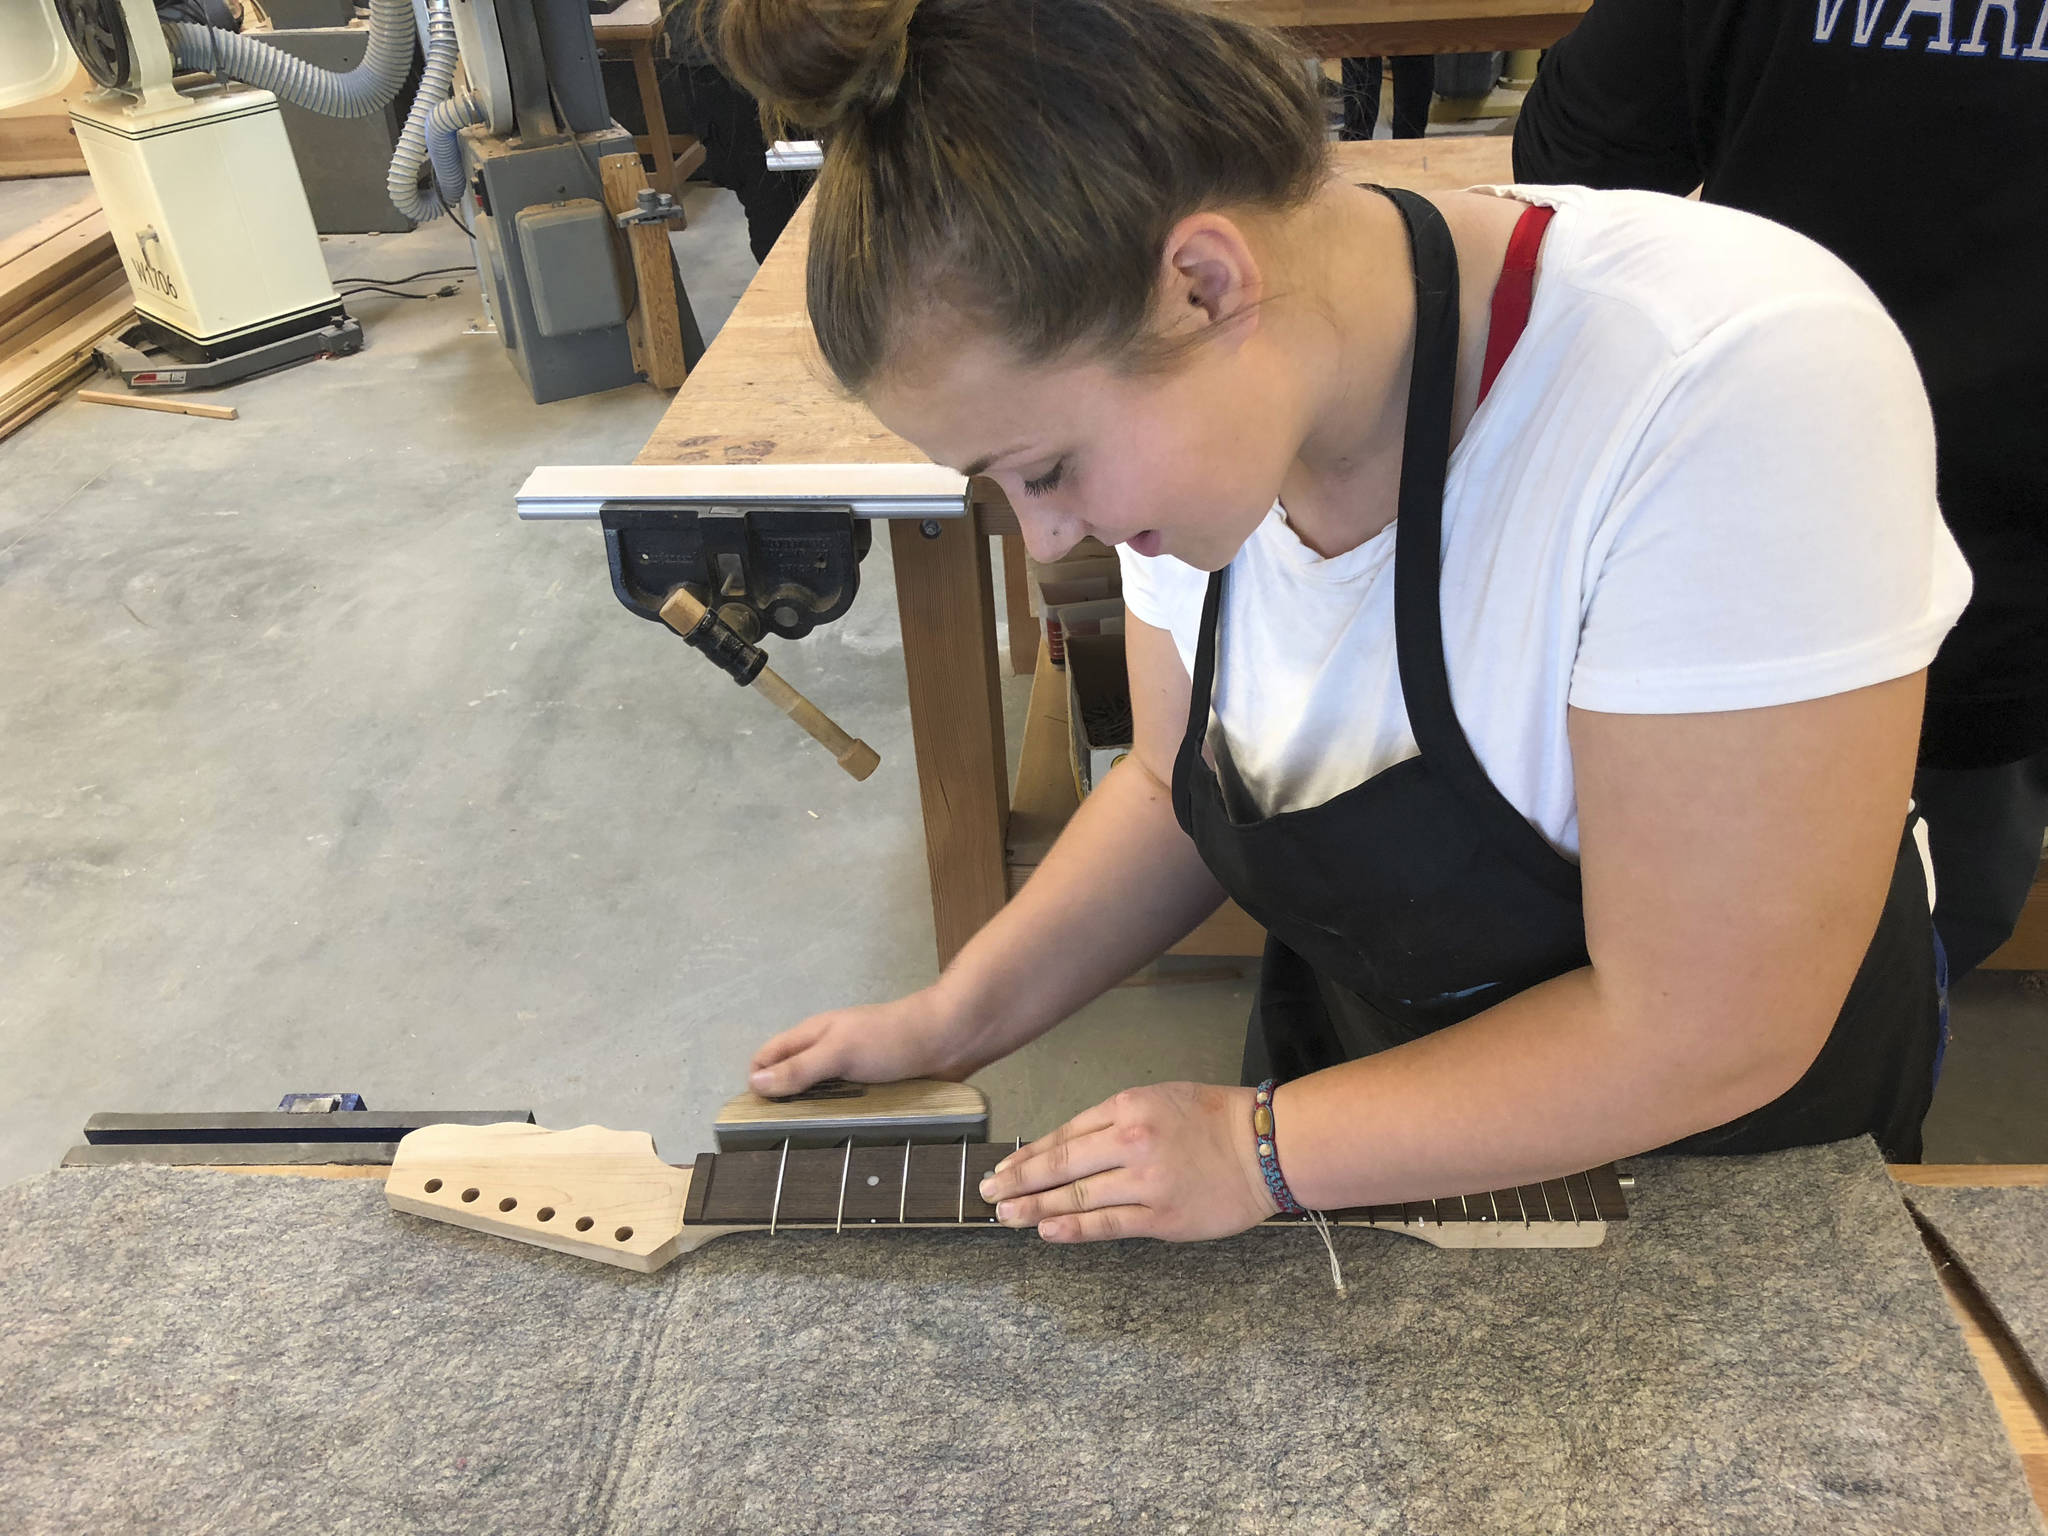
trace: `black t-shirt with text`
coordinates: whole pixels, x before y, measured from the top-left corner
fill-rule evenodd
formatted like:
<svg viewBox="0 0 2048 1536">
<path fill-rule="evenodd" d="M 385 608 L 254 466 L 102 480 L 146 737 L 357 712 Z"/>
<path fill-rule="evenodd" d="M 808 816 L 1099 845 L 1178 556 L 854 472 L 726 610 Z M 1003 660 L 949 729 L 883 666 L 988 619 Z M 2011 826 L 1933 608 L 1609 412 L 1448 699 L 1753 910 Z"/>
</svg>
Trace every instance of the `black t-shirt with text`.
<svg viewBox="0 0 2048 1536">
<path fill-rule="evenodd" d="M 1990 767 L 2048 748 L 2048 0 L 1597 0 L 1581 24 L 1547 55 L 1515 130 L 1517 180 L 1690 192 L 1780 221 L 1833 250 L 1871 286 L 1911 343 L 1934 408 L 1942 509 L 1973 570 L 1976 595 L 1932 667 L 1921 758 L 1932 767 Z"/>
</svg>

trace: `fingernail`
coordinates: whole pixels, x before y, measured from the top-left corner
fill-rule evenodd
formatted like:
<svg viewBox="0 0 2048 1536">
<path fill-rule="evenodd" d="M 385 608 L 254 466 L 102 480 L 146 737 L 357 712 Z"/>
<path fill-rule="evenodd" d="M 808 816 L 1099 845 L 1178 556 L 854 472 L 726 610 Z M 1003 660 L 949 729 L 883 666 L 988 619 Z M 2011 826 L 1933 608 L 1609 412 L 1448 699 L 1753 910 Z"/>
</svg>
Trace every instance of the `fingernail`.
<svg viewBox="0 0 2048 1536">
<path fill-rule="evenodd" d="M 1016 1213 L 1015 1202 L 1005 1201 L 996 1205 L 996 1212 L 999 1221 L 1007 1222 L 1013 1219 Z"/>
<path fill-rule="evenodd" d="M 994 1181 L 992 1177 L 986 1177 L 980 1182 L 979 1191 L 984 1200 L 991 1199 L 994 1187 Z"/>
<path fill-rule="evenodd" d="M 1006 1156 L 995 1165 L 991 1172 L 992 1173 L 1000 1172 L 1007 1167 L 1012 1159 L 1012 1156 Z"/>
<path fill-rule="evenodd" d="M 753 1073 L 750 1078 L 750 1085 L 758 1089 L 765 1088 L 771 1086 L 773 1080 L 771 1074 L 765 1070 Z"/>
</svg>

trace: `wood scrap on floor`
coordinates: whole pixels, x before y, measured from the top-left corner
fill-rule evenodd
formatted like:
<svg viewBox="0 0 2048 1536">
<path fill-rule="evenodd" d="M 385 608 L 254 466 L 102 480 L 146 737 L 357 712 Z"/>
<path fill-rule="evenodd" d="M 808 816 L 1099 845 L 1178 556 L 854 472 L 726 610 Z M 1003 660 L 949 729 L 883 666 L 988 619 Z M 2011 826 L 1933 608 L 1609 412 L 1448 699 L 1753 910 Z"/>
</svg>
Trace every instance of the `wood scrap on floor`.
<svg viewBox="0 0 2048 1536">
<path fill-rule="evenodd" d="M 183 398 L 143 395 L 111 390 L 82 389 L 78 393 L 78 399 L 87 403 L 126 407 L 222 420 L 238 420 L 239 413 L 236 407 L 209 404 Z"/>
<path fill-rule="evenodd" d="M 87 196 L 0 243 L 0 439 L 35 418 L 93 370 L 93 347 L 108 334 L 126 325 L 133 315 L 132 293 L 98 200 Z"/>
</svg>

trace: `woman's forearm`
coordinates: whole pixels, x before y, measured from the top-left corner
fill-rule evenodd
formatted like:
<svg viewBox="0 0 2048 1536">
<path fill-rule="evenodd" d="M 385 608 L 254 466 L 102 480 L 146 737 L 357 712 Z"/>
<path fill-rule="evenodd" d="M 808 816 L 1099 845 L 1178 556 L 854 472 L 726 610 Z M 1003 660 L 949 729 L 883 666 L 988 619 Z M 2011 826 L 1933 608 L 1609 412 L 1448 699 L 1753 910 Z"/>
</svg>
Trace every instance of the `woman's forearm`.
<svg viewBox="0 0 2048 1536">
<path fill-rule="evenodd" d="M 1467 1193 L 1540 1181 L 1630 1155 L 1726 1122 L 1778 1096 L 1795 1082 L 1818 1047 L 1744 1051 L 1702 1034 L 1662 1028 L 1636 1004 L 1604 994 L 1593 968 L 1582 968 L 1531 989 L 1469 1020 L 1387 1051 L 1298 1078 L 1276 1090 L 1274 1109 L 1282 1169 L 1296 1198 L 1314 1208 L 1331 1209 Z"/>
<path fill-rule="evenodd" d="M 1174 817 L 1169 790 L 1132 755 L 1116 766 L 1085 800 L 1022 891 L 965 946 L 936 985 L 949 1007 L 982 1024 L 978 1053 L 990 1061 L 1024 1044 L 1164 952 L 1219 906 L 1224 895 Z"/>
</svg>

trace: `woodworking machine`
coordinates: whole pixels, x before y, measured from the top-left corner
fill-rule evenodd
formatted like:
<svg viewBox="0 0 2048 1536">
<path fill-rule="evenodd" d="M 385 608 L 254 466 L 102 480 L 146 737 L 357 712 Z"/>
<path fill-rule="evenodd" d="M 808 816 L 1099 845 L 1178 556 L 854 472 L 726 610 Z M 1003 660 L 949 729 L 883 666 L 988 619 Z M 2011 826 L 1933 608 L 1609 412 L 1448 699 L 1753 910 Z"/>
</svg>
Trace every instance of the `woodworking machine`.
<svg viewBox="0 0 2048 1536">
<path fill-rule="evenodd" d="M 871 548 L 873 519 L 914 518 L 928 537 L 938 537 L 944 521 L 968 515 L 967 477 L 935 464 L 898 465 L 573 466 L 536 468 L 516 496 L 519 516 L 531 520 L 596 520 L 603 530 L 612 587 L 620 603 L 637 617 L 667 624 L 743 684 L 755 683 L 825 745 L 854 777 L 863 779 L 875 764 L 872 752 L 834 727 L 767 669 L 756 646 L 766 633 L 797 639 L 847 613 L 858 591 L 860 563 Z"/>
<path fill-rule="evenodd" d="M 0 107 L 62 88 L 74 53 L 99 88 L 70 109 L 79 141 L 134 293 L 140 333 L 102 348 L 102 361 L 139 389 L 215 385 L 306 358 L 356 351 L 363 338 L 330 279 L 278 102 L 343 119 L 382 110 L 405 88 L 424 31 L 424 65 L 386 181 L 394 206 L 417 223 L 452 214 L 471 237 L 487 313 L 537 403 L 618 387 L 641 375 L 629 334 L 637 290 L 622 229 L 681 221 L 681 209 L 665 194 L 641 194 L 637 205 L 614 209 L 599 162 L 635 149 L 606 106 L 587 0 L 418 0 L 370 0 L 364 62 L 346 73 L 322 70 L 244 31 L 158 19 L 154 0 L 0 0 Z M 670 265 L 686 366 L 703 348 L 683 283 Z"/>
</svg>

